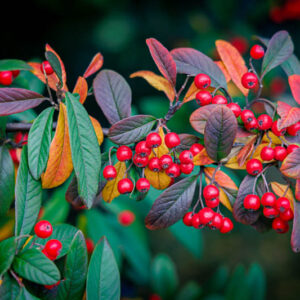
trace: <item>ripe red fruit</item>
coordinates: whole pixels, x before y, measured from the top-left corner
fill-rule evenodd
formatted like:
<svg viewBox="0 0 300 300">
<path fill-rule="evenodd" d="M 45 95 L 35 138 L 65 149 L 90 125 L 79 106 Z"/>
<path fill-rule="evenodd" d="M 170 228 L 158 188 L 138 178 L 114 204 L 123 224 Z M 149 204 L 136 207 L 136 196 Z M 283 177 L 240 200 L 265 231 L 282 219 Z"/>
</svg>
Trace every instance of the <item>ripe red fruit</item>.
<svg viewBox="0 0 300 300">
<path fill-rule="evenodd" d="M 118 190 L 120 194 L 122 194 L 131 193 L 133 190 L 134 186 L 132 181 L 128 178 L 123 178 L 125 179 L 121 179 L 118 183 Z"/>
<path fill-rule="evenodd" d="M 299 148 L 299 146 L 295 144 L 290 144 L 287 148 L 287 154 L 288 154 L 292 153 L 295 149 Z"/>
<path fill-rule="evenodd" d="M 60 283 L 60 279 L 58 282 L 52 285 L 44 285 L 44 288 L 48 289 L 49 290 L 50 290 L 59 285 Z"/>
<path fill-rule="evenodd" d="M 199 214 L 199 216 L 201 224 L 206 225 L 210 224 L 213 218 L 215 213 L 212 209 L 208 207 L 205 207 L 201 209 L 198 214 Z"/>
<path fill-rule="evenodd" d="M 260 207 L 260 198 L 256 195 L 252 194 L 248 194 L 244 199 L 244 202 L 243 202 L 245 209 L 249 210 L 254 211 L 258 210 Z"/>
<path fill-rule="evenodd" d="M 210 225 L 208 226 L 212 229 L 220 229 L 222 227 L 223 223 L 223 216 L 221 214 L 217 213 L 215 213 L 212 220 Z"/>
<path fill-rule="evenodd" d="M 288 127 L 287 128 L 287 133 L 292 136 L 297 136 L 298 133 L 300 129 L 300 122 L 298 122 Z"/>
<path fill-rule="evenodd" d="M 184 215 L 183 219 L 183 223 L 187 226 L 191 226 L 193 225 L 192 221 L 193 219 L 193 214 L 192 212 L 188 212 Z"/>
<path fill-rule="evenodd" d="M 167 169 L 166 168 L 166 173 L 169 177 L 174 178 L 178 177 L 179 175 L 180 177 L 181 171 L 180 166 L 178 164 L 174 163 Z"/>
<path fill-rule="evenodd" d="M 261 162 L 257 159 L 251 159 L 247 162 L 246 167 L 246 171 L 247 169 L 248 174 L 252 175 L 256 175 L 260 173 L 262 171 L 263 167 Z"/>
<path fill-rule="evenodd" d="M 254 114 L 251 110 L 245 109 L 247 110 L 243 110 L 240 115 L 241 116 L 241 120 L 245 123 L 247 123 L 251 121 L 255 118 Z"/>
<path fill-rule="evenodd" d="M 247 131 L 252 131 L 257 129 L 258 127 L 258 122 L 256 118 L 254 117 L 251 121 L 244 124 Z"/>
<path fill-rule="evenodd" d="M 271 117 L 270 116 L 266 114 L 263 114 L 261 115 L 257 118 L 258 122 L 258 128 L 261 130 L 267 130 L 271 128 L 272 126 L 272 122 L 273 122 Z"/>
<path fill-rule="evenodd" d="M 121 161 L 126 161 L 131 159 L 132 157 L 132 151 L 128 146 L 124 145 L 120 146 L 117 150 L 116 155 L 118 160 Z"/>
<path fill-rule="evenodd" d="M 241 82 L 244 88 L 251 89 L 252 89 L 256 87 L 258 83 L 258 79 L 256 75 L 255 74 L 251 72 L 246 72 L 242 77 Z"/>
<path fill-rule="evenodd" d="M 136 183 L 136 188 L 139 192 L 144 193 L 148 192 L 148 191 L 150 188 L 150 183 L 148 179 L 144 178 L 139 178 Z"/>
<path fill-rule="evenodd" d="M 275 155 L 275 159 L 279 161 L 283 161 L 286 157 L 288 153 L 287 154 L 287 149 L 284 147 L 280 146 L 276 146 L 274 149 Z"/>
<path fill-rule="evenodd" d="M 205 199 L 206 206 L 210 208 L 216 208 L 219 204 L 220 203 L 219 198 L 215 198 L 211 200 L 207 200 Z"/>
<path fill-rule="evenodd" d="M 289 221 L 293 219 L 294 217 L 293 211 L 290 209 L 287 210 L 282 213 L 280 213 L 280 218 L 285 221 Z"/>
<path fill-rule="evenodd" d="M 211 82 L 211 80 L 209 76 L 205 74 L 200 73 L 195 76 L 194 81 L 195 84 L 198 89 L 204 89 L 210 86 Z"/>
<path fill-rule="evenodd" d="M 207 106 L 205 105 L 211 104 L 212 100 L 212 95 L 207 91 L 199 91 L 196 95 L 196 102 L 199 104 L 197 105 L 203 106 Z"/>
<path fill-rule="evenodd" d="M 277 210 L 281 213 L 282 213 L 290 209 L 291 208 L 290 203 L 290 201 L 285 197 L 281 197 L 277 199 L 275 206 Z"/>
<path fill-rule="evenodd" d="M 19 73 L 20 75 L 20 70 L 14 70 L 12 71 L 11 71 L 14 78 L 18 77 Z"/>
<path fill-rule="evenodd" d="M 179 145 L 180 145 L 180 138 L 178 134 L 173 132 L 172 132 L 165 134 L 165 143 L 168 148 L 173 148 Z"/>
<path fill-rule="evenodd" d="M 173 162 L 173 160 L 171 156 L 167 154 L 163 155 L 162 155 L 159 160 L 160 160 L 160 166 L 164 169 L 166 169 L 170 167 Z"/>
<path fill-rule="evenodd" d="M 272 228 L 278 233 L 282 234 L 288 232 L 289 228 L 289 226 L 287 222 L 278 217 L 274 219 L 272 223 Z"/>
<path fill-rule="evenodd" d="M 273 122 L 271 129 L 274 135 L 279 136 L 277 137 L 284 135 L 286 131 L 286 128 L 284 128 L 280 130 L 278 128 L 278 122 L 277 120 Z"/>
<path fill-rule="evenodd" d="M 120 212 L 118 216 L 118 220 L 120 224 L 124 226 L 128 226 L 132 224 L 135 220 L 135 215 L 132 211 L 128 210 L 123 210 L 125 211 Z"/>
<path fill-rule="evenodd" d="M 57 258 L 57 256 L 53 256 L 49 255 L 47 251 L 44 249 L 43 248 L 42 252 L 47 258 L 53 261 Z"/>
<path fill-rule="evenodd" d="M 58 256 L 62 248 L 62 244 L 59 240 L 55 239 L 53 239 L 46 242 L 44 249 L 49 255 L 53 257 Z"/>
<path fill-rule="evenodd" d="M 148 164 L 148 168 L 153 171 L 155 172 L 159 172 L 161 170 L 160 159 L 158 157 L 154 157 L 150 159 Z"/>
<path fill-rule="evenodd" d="M 192 163 L 193 161 L 193 156 L 192 152 L 188 150 L 185 150 L 180 153 L 179 158 L 180 162 L 184 164 Z"/>
<path fill-rule="evenodd" d="M 242 55 L 245 54 L 249 47 L 248 41 L 242 36 L 236 36 L 230 40 L 230 42 Z"/>
<path fill-rule="evenodd" d="M 103 170 L 103 175 L 106 180 L 111 180 L 115 178 L 116 178 L 117 174 L 117 172 L 114 166 L 110 165 L 107 165 Z"/>
<path fill-rule="evenodd" d="M 261 151 L 260 155 L 262 160 L 266 161 L 270 161 L 274 159 L 275 155 L 275 150 L 271 147 L 265 146 Z"/>
<path fill-rule="evenodd" d="M 162 300 L 162 298 L 157 294 L 151 294 L 148 300 Z"/>
<path fill-rule="evenodd" d="M 194 214 L 192 217 L 192 226 L 197 229 L 198 229 L 204 225 L 201 223 L 201 221 L 200 217 L 199 212 L 198 214 Z"/>
<path fill-rule="evenodd" d="M 237 117 L 239 117 L 241 113 L 241 109 L 239 105 L 236 103 L 230 103 L 226 105 L 234 114 Z"/>
<path fill-rule="evenodd" d="M 194 156 L 195 156 L 199 153 L 204 149 L 204 146 L 200 144 L 196 143 L 194 144 L 190 147 L 190 151 L 193 155 Z"/>
<path fill-rule="evenodd" d="M 0 72 L 0 84 L 7 86 L 11 85 L 13 80 L 13 76 L 11 71 L 4 71 Z"/>
<path fill-rule="evenodd" d="M 159 134 L 155 132 L 153 132 L 149 134 L 148 135 L 146 138 L 146 143 L 147 147 L 152 148 L 156 148 L 160 146 L 162 142 L 162 140 Z"/>
<path fill-rule="evenodd" d="M 133 160 L 134 164 L 138 167 L 146 167 L 149 161 L 149 157 L 147 156 L 142 156 L 138 154 L 135 154 L 133 158 Z"/>
<path fill-rule="evenodd" d="M 180 164 L 181 172 L 185 174 L 189 174 L 193 171 L 194 167 L 194 163 L 190 162 L 192 163 L 182 164 Z"/>
<path fill-rule="evenodd" d="M 265 193 L 264 193 L 261 199 L 261 204 L 266 207 L 274 207 L 276 203 L 276 196 L 271 192 L 267 192 Z"/>
<path fill-rule="evenodd" d="M 54 72 L 52 67 L 48 61 L 44 61 L 41 65 L 40 68 L 42 73 L 44 74 L 44 70 L 45 70 L 46 75 L 50 75 L 54 73 L 52 72 Z"/>
<path fill-rule="evenodd" d="M 40 220 L 42 221 L 37 222 L 34 228 L 34 231 L 36 235 L 40 238 L 44 239 L 50 237 L 53 231 L 53 229 L 51 223 L 45 220 Z"/>
<path fill-rule="evenodd" d="M 224 219 L 223 217 L 223 223 L 221 228 L 220 231 L 223 234 L 225 234 L 229 232 L 233 229 L 233 224 L 231 220 L 229 218 L 225 217 Z"/>
<path fill-rule="evenodd" d="M 273 207 L 264 207 L 263 211 L 263 215 L 267 218 L 273 219 L 274 218 L 278 217 L 279 215 L 279 213 L 277 209 Z"/>
<path fill-rule="evenodd" d="M 227 98 L 222 95 L 215 95 L 212 99 L 212 104 L 226 104 L 228 103 Z"/>
<path fill-rule="evenodd" d="M 263 57 L 265 52 L 264 53 L 264 48 L 260 45 L 257 44 L 253 46 L 252 47 L 250 50 L 250 55 L 252 58 L 257 60 L 262 58 Z"/>
<path fill-rule="evenodd" d="M 92 240 L 88 238 L 85 239 L 86 245 L 86 246 L 88 254 L 91 254 L 93 252 L 94 248 L 94 244 Z"/>
<path fill-rule="evenodd" d="M 203 190 L 203 195 L 204 199 L 208 201 L 213 200 L 219 197 L 219 189 L 215 186 L 211 184 L 206 186 L 205 186 Z"/>
<path fill-rule="evenodd" d="M 146 141 L 142 141 L 138 142 L 135 148 L 136 153 L 143 157 L 145 156 L 149 156 L 151 153 L 151 148 L 148 147 L 146 143 Z"/>
</svg>

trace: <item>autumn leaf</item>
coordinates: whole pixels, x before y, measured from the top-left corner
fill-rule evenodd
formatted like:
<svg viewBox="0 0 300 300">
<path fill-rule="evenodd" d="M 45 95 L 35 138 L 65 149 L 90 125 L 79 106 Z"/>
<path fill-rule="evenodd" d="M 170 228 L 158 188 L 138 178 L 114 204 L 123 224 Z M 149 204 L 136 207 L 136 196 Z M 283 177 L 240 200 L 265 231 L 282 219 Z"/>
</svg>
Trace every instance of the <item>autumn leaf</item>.
<svg viewBox="0 0 300 300">
<path fill-rule="evenodd" d="M 200 153 L 197 154 L 193 159 L 194 165 L 199 166 L 208 165 L 213 163 L 214 161 L 211 159 L 209 157 L 205 148 L 203 148 Z"/>
<path fill-rule="evenodd" d="M 231 78 L 223 62 L 221 61 L 215 61 L 215 63 L 216 63 L 223 73 L 225 77 L 227 84 L 231 79 Z"/>
<path fill-rule="evenodd" d="M 300 201 L 300 179 L 297 179 L 296 181 L 295 192 L 295 196 L 297 201 Z"/>
<path fill-rule="evenodd" d="M 245 165 L 244 164 L 247 159 L 251 154 L 254 148 L 254 144 L 255 142 L 257 137 L 255 136 L 249 140 L 249 141 L 240 151 L 237 156 L 237 161 L 239 166 Z"/>
<path fill-rule="evenodd" d="M 280 170 L 285 176 L 290 177 L 296 179 L 300 179 L 300 148 L 297 148 L 285 158 L 281 166 Z"/>
<path fill-rule="evenodd" d="M 300 121 L 300 108 L 296 107 L 293 107 L 288 104 L 284 102 L 278 101 L 277 105 L 277 113 L 279 114 L 280 118 L 278 121 L 278 129 L 280 130 L 284 128 L 288 127 Z"/>
<path fill-rule="evenodd" d="M 296 74 L 289 76 L 288 79 L 291 91 L 294 98 L 297 103 L 300 104 L 300 75 Z"/>
<path fill-rule="evenodd" d="M 285 196 L 290 202 L 291 208 L 294 212 L 294 198 L 293 193 L 290 187 L 289 189 L 288 186 L 288 185 L 281 184 L 277 182 L 271 182 L 271 185 L 272 189 L 277 196 L 279 197 L 283 197 L 284 193 L 286 192 Z M 288 190 L 286 189 L 288 188 Z M 287 190 L 287 192 L 285 191 Z"/>
<path fill-rule="evenodd" d="M 85 72 L 83 76 L 85 78 L 87 78 L 99 70 L 103 65 L 103 57 L 101 53 L 97 53 L 93 58 Z"/>
<path fill-rule="evenodd" d="M 88 91 L 88 85 L 84 77 L 79 76 L 77 80 L 76 84 L 73 91 L 73 94 L 78 93 L 80 97 L 79 101 L 80 101 L 83 105 L 87 97 Z"/>
<path fill-rule="evenodd" d="M 99 145 L 101 145 L 103 141 L 104 137 L 104 136 L 103 132 L 102 127 L 98 121 L 98 120 L 90 116 L 89 116 L 95 131 Z"/>
<path fill-rule="evenodd" d="M 200 91 L 196 86 L 194 82 L 195 81 L 193 81 L 185 95 L 183 101 L 185 103 L 194 100 L 196 98 L 196 94 Z M 211 93 L 215 90 L 213 87 L 209 87 L 205 89 L 202 89 L 203 91 L 207 91 Z"/>
<path fill-rule="evenodd" d="M 282 143 L 282 142 L 279 137 L 278 137 L 270 131 L 268 131 L 268 135 L 267 137 L 267 133 L 266 135 L 265 133 L 262 139 L 262 142 L 265 143 L 269 143 L 271 138 L 271 140 L 272 144 L 277 145 L 281 145 Z M 268 137 L 269 136 L 269 139 Z"/>
</svg>

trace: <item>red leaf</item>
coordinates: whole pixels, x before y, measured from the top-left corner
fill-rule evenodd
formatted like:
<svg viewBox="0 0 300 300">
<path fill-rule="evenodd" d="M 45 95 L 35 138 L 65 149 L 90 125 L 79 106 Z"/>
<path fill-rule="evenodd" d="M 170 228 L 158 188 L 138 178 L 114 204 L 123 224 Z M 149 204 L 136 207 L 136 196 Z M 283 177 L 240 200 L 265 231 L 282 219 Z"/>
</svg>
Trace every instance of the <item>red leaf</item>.
<svg viewBox="0 0 300 300">
<path fill-rule="evenodd" d="M 254 144 L 256 140 L 257 137 L 255 135 L 254 137 L 250 139 L 250 140 L 240 151 L 237 156 L 237 161 L 240 167 L 243 166 L 248 157 L 250 156 L 254 148 Z"/>
<path fill-rule="evenodd" d="M 278 113 L 281 118 L 278 121 L 278 129 L 280 130 L 284 128 L 288 127 L 300 121 L 300 108 L 290 106 L 290 105 L 284 102 L 278 101 L 278 105 L 277 110 Z"/>
<path fill-rule="evenodd" d="M 158 68 L 164 77 L 170 81 L 175 87 L 176 83 L 176 65 L 169 51 L 159 42 L 155 39 L 154 38 L 150 38 L 146 40 L 147 44 L 152 57 Z"/>
<path fill-rule="evenodd" d="M 99 70 L 103 65 L 103 57 L 101 53 L 97 53 L 93 58 L 85 72 L 83 76 L 85 78 L 87 78 Z"/>
<path fill-rule="evenodd" d="M 283 162 L 281 167 L 280 170 L 285 176 L 290 177 L 296 179 L 300 179 L 300 148 L 297 148 L 291 153 L 287 156 Z"/>
<path fill-rule="evenodd" d="M 79 76 L 77 80 L 76 84 L 74 88 L 73 93 L 78 93 L 80 97 L 79 101 L 83 104 L 85 101 L 87 97 L 88 91 L 88 86 L 86 81 L 84 77 Z"/>
<path fill-rule="evenodd" d="M 295 74 L 290 76 L 289 75 L 288 79 L 292 94 L 295 100 L 299 105 L 300 103 L 300 75 Z"/>
</svg>

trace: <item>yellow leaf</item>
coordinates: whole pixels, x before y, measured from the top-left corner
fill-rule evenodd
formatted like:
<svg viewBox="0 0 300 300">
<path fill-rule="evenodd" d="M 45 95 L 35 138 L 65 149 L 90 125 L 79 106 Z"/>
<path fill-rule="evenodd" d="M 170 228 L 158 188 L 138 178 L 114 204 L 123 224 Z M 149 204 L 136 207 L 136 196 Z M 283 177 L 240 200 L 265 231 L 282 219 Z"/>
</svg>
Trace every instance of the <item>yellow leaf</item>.
<svg viewBox="0 0 300 300">
<path fill-rule="evenodd" d="M 271 139 L 272 143 L 272 144 L 277 145 L 281 145 L 282 143 L 282 141 L 275 135 L 270 131 L 269 130 L 268 134 Z M 265 133 L 262 139 L 262 142 L 269 143 L 270 141 L 266 134 Z"/>
<path fill-rule="evenodd" d="M 49 157 L 46 170 L 42 175 L 42 188 L 53 188 L 58 186 L 65 182 L 69 177 L 72 172 L 73 168 L 69 136 L 69 132 L 67 118 L 66 106 L 62 103 L 60 103 L 60 108 L 55 135 L 52 141 L 50 146 Z"/>
<path fill-rule="evenodd" d="M 199 166 L 208 165 L 214 162 L 214 161 L 210 159 L 205 148 L 203 148 L 200 153 L 197 154 L 193 159 L 194 165 Z"/>
<path fill-rule="evenodd" d="M 185 95 L 185 96 L 183 100 L 184 103 L 194 100 L 196 98 L 196 94 L 200 91 L 200 89 L 198 89 L 193 81 Z M 204 90 L 209 92 L 212 93 L 215 89 L 211 87 L 209 87 L 201 90 Z"/>
<path fill-rule="evenodd" d="M 113 199 L 119 196 L 120 194 L 118 190 L 118 183 L 122 178 L 123 180 L 126 170 L 126 166 L 125 162 L 117 162 L 114 166 L 117 172 L 117 177 L 112 180 L 108 181 L 105 186 L 102 192 L 102 196 L 103 200 L 110 203 Z"/>
<path fill-rule="evenodd" d="M 80 101 L 83 105 L 87 97 L 88 91 L 88 87 L 86 79 L 83 77 L 79 76 L 77 80 L 76 84 L 74 88 L 73 93 L 78 93 L 80 97 L 79 101 Z"/>
<path fill-rule="evenodd" d="M 0 241 L 1 241 L 8 238 L 9 237 L 13 235 L 14 221 L 14 220 L 10 219 L 12 220 L 8 220 L 5 224 L 1 226 L 0 231 Z"/>
<path fill-rule="evenodd" d="M 271 182 L 271 185 L 272 189 L 274 192 L 278 197 L 282 197 L 284 194 L 288 186 L 288 185 L 281 184 L 277 182 Z M 290 202 L 291 208 L 294 212 L 294 198 L 293 193 L 291 189 L 292 188 L 288 188 L 288 190 L 285 196 Z"/>
<path fill-rule="evenodd" d="M 102 144 L 104 137 L 101 125 L 100 124 L 96 119 L 90 116 L 89 116 L 95 131 L 97 138 L 99 146 L 100 145 Z"/>
</svg>

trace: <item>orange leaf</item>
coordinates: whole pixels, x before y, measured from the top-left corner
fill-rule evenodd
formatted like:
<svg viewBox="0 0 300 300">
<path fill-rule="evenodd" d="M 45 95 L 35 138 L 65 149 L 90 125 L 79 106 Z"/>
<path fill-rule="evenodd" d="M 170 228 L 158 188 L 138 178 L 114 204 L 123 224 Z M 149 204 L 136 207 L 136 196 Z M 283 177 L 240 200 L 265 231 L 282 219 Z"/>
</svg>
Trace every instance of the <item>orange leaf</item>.
<svg viewBox="0 0 300 300">
<path fill-rule="evenodd" d="M 184 103 L 194 100 L 196 98 L 196 94 L 200 91 L 196 86 L 193 81 L 188 90 L 186 93 L 186 94 L 183 100 Z M 204 89 L 203 90 L 211 92 L 213 92 L 215 89 L 211 87 Z"/>
<path fill-rule="evenodd" d="M 100 145 L 102 144 L 104 137 L 102 127 L 98 121 L 94 118 L 90 116 L 89 116 L 95 131 L 97 138 L 99 146 Z"/>
<path fill-rule="evenodd" d="M 245 62 L 243 58 L 237 49 L 228 42 L 227 42 L 223 40 L 217 40 L 216 43 L 217 50 L 225 66 L 227 71 L 231 78 L 234 83 L 245 96 L 248 95 L 248 89 L 245 89 L 241 83 L 241 79 L 242 77 L 248 70 L 246 66 Z"/>
<path fill-rule="evenodd" d="M 196 155 L 193 159 L 194 165 L 198 166 L 207 165 L 208 165 L 214 162 L 214 161 L 210 159 L 205 148 L 203 148 L 201 152 Z"/>
<path fill-rule="evenodd" d="M 250 139 L 250 140 L 240 151 L 237 156 L 237 161 L 239 165 L 240 166 L 244 165 L 244 164 L 247 159 L 251 154 L 254 148 L 254 144 L 256 140 L 257 137 L 255 135 L 254 137 Z"/>
<path fill-rule="evenodd" d="M 172 84 L 165 78 L 150 71 L 139 71 L 130 75 L 130 78 L 141 77 L 145 79 L 148 83 L 156 89 L 160 91 L 163 91 L 170 101 L 173 102 L 173 101 L 175 97 L 175 91 Z"/>
<path fill-rule="evenodd" d="M 288 79 L 292 94 L 295 100 L 299 105 L 300 103 L 300 75 L 295 74 L 290 76 L 289 75 Z"/>
<path fill-rule="evenodd" d="M 296 181 L 295 192 L 295 196 L 298 202 L 299 200 L 300 202 L 300 179 L 297 179 Z"/>
<path fill-rule="evenodd" d="M 292 106 L 284 102 L 278 101 L 277 113 L 279 114 L 280 118 L 278 121 L 278 129 L 280 130 L 284 128 L 288 127 L 300 121 L 300 108 L 296 107 L 292 107 Z"/>
<path fill-rule="evenodd" d="M 271 182 L 271 185 L 272 189 L 274 192 L 278 197 L 282 197 L 288 187 L 288 190 L 285 196 L 290 202 L 291 208 L 294 212 L 294 198 L 293 193 L 290 187 L 289 189 L 288 186 L 288 185 L 281 184 L 277 182 Z"/>
<path fill-rule="evenodd" d="M 73 93 L 78 93 L 80 97 L 79 101 L 80 101 L 81 104 L 85 104 L 84 103 L 87 97 L 88 91 L 88 86 L 86 81 L 84 77 L 79 76 L 77 80 L 76 84 L 74 88 Z"/>
<path fill-rule="evenodd" d="M 223 62 L 221 61 L 215 61 L 215 62 L 222 71 L 225 77 L 227 84 L 231 79 L 231 78 Z"/>
<path fill-rule="evenodd" d="M 83 76 L 85 78 L 87 78 L 99 70 L 103 65 L 103 57 L 101 53 L 97 53 L 93 58 L 85 72 Z"/>
<path fill-rule="evenodd" d="M 42 184 L 43 188 L 53 188 L 59 186 L 67 180 L 71 174 L 73 169 L 69 136 L 69 132 L 67 118 L 66 106 L 61 102 L 60 107 L 56 131 L 53 139 L 50 146 L 49 157 L 46 170 L 42 175 Z"/>
</svg>

